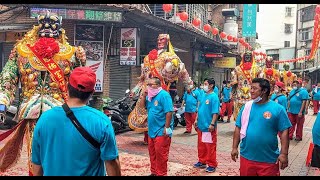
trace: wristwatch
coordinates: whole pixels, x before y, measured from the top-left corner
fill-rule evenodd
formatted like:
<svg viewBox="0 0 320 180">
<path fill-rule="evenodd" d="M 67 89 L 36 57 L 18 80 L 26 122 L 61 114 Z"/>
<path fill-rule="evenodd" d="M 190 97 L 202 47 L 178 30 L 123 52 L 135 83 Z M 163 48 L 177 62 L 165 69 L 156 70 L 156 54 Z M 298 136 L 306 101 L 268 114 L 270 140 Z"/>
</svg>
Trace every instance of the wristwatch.
<svg viewBox="0 0 320 180">
<path fill-rule="evenodd" d="M 215 124 L 210 124 L 211 126 L 215 126 Z"/>
</svg>

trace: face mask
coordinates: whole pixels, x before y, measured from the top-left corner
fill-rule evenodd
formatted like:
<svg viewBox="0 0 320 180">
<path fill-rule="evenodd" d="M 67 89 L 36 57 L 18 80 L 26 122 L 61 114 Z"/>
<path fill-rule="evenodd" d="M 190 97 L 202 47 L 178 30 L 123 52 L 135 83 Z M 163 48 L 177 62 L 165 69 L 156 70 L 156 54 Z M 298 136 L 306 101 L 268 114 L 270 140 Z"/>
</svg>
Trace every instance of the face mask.
<svg viewBox="0 0 320 180">
<path fill-rule="evenodd" d="M 188 89 L 189 87 L 190 91 L 193 87 L 193 85 L 189 85 Z"/>
<path fill-rule="evenodd" d="M 295 86 L 291 88 L 294 90 L 296 90 L 298 88 Z"/>
<path fill-rule="evenodd" d="M 159 93 L 162 89 L 161 87 L 157 88 L 153 88 L 148 86 L 147 88 L 148 92 L 148 99 L 151 103 L 151 99 Z"/>
<path fill-rule="evenodd" d="M 200 85 L 200 89 L 203 89 L 205 87 L 201 86 Z"/>
<path fill-rule="evenodd" d="M 257 103 L 261 101 L 262 99 L 259 95 L 257 98 L 252 101 L 255 103 Z"/>
<path fill-rule="evenodd" d="M 280 91 L 277 89 L 275 89 L 274 92 L 277 93 Z"/>
<path fill-rule="evenodd" d="M 227 86 L 225 85 L 227 84 L 223 84 L 223 87 Z"/>
<path fill-rule="evenodd" d="M 205 92 L 208 92 L 209 88 L 208 86 L 204 86 L 203 88 Z"/>
</svg>

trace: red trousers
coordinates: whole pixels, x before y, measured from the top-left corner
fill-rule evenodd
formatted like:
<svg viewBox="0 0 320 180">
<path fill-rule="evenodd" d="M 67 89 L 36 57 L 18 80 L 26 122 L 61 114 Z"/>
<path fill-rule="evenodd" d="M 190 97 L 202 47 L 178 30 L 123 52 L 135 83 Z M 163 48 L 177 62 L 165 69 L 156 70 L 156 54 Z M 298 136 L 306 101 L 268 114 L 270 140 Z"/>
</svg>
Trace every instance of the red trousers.
<svg viewBox="0 0 320 180">
<path fill-rule="evenodd" d="M 169 155 L 169 151 L 171 142 L 171 137 L 167 136 L 157 136 L 159 137 L 151 138 L 149 136 L 148 141 L 148 147 L 150 160 L 151 168 L 151 173 L 157 176 L 167 176 L 167 164 Z"/>
<path fill-rule="evenodd" d="M 317 114 L 319 110 L 319 101 L 314 100 L 312 101 L 313 103 L 313 109 L 315 114 Z"/>
<path fill-rule="evenodd" d="M 198 139 L 198 154 L 199 162 L 203 163 L 201 164 L 206 164 L 211 167 L 217 167 L 218 163 L 216 158 L 216 154 L 217 136 L 217 127 L 212 133 L 211 131 L 212 139 L 213 143 L 203 143 L 202 140 L 202 133 L 197 127 Z"/>
<path fill-rule="evenodd" d="M 240 176 L 280 176 L 279 164 L 271 163 L 267 163 L 252 161 L 240 156 Z"/>
<path fill-rule="evenodd" d="M 220 110 L 220 115 L 223 119 L 225 111 L 227 111 L 228 120 L 230 120 L 230 119 L 232 115 L 233 102 L 231 100 L 229 103 L 225 102 L 222 103 L 221 112 Z"/>
<path fill-rule="evenodd" d="M 305 115 L 302 115 L 302 117 L 298 117 L 298 114 L 293 114 L 288 112 L 288 116 L 292 125 L 292 127 L 290 127 L 289 132 L 289 138 L 292 139 L 293 137 L 293 135 L 296 129 L 296 138 L 298 139 L 302 139 L 303 131 L 303 126 L 305 119 Z"/>
<path fill-rule="evenodd" d="M 148 143 L 148 131 L 145 131 L 144 134 L 144 143 Z"/>
<path fill-rule="evenodd" d="M 184 115 L 186 122 L 186 130 L 187 132 L 191 132 L 192 130 L 192 125 L 194 124 L 197 114 L 196 112 L 193 113 L 185 112 Z"/>
</svg>

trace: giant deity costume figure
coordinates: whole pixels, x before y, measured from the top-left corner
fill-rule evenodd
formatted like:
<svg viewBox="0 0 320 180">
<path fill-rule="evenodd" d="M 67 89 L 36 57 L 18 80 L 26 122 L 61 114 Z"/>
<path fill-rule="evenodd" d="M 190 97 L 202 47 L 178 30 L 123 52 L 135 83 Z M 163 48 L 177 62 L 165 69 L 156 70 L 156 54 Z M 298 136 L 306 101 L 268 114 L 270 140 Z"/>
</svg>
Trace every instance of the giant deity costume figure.
<svg viewBox="0 0 320 180">
<path fill-rule="evenodd" d="M 272 86 L 275 85 L 276 82 L 280 81 L 280 74 L 279 70 L 278 70 L 273 67 L 273 61 L 272 57 L 268 57 L 267 59 L 266 57 L 266 61 L 265 66 L 266 66 L 263 71 L 262 76 L 259 77 L 264 78 L 268 80 L 269 80 L 269 81 Z"/>
<path fill-rule="evenodd" d="M 240 109 L 245 103 L 251 99 L 250 91 L 252 79 L 258 77 L 261 72 L 261 67 L 257 66 L 255 62 L 254 57 L 251 51 L 247 51 L 249 52 L 244 53 L 240 65 L 236 66 L 232 73 L 231 81 L 230 85 L 236 85 L 236 89 L 233 95 L 234 103 L 234 119 L 236 119 Z"/>
<path fill-rule="evenodd" d="M 157 41 L 158 49 L 154 49 L 144 58 L 144 62 L 141 66 L 141 73 L 140 80 L 138 83 L 131 91 L 132 94 L 139 94 L 140 96 L 145 92 L 147 88 L 147 84 L 148 80 L 152 77 L 158 77 L 161 82 L 162 89 L 169 91 L 170 85 L 174 82 L 178 80 L 182 80 L 185 85 L 192 85 L 193 83 L 186 69 L 184 63 L 180 59 L 175 53 L 171 44 L 169 34 L 160 34 Z M 140 132 L 145 132 L 148 130 L 147 123 L 147 114 L 146 109 L 142 108 L 139 106 L 141 98 L 138 99 L 137 105 L 130 114 L 128 118 L 128 122 L 131 129 Z"/>
<path fill-rule="evenodd" d="M 44 15 L 38 16 L 38 25 L 33 27 L 23 38 L 16 43 L 3 70 L 0 75 L 0 105 L 8 108 L 15 98 L 15 93 L 20 80 L 22 90 L 20 106 L 17 115 L 19 122 L 15 127 L 0 135 L 0 141 L 5 140 L 5 144 L 0 147 L 0 171 L 4 171 L 13 166 L 18 160 L 20 156 L 24 138 L 26 138 L 28 158 L 29 175 L 32 175 L 32 169 L 30 161 L 31 155 L 31 145 L 33 132 L 36 122 L 42 113 L 56 106 L 62 105 L 67 99 L 67 85 L 70 72 L 77 66 L 84 66 L 86 61 L 85 53 L 82 47 L 73 47 L 66 42 L 65 30 L 61 28 L 61 24 L 62 18 L 48 12 Z M 0 114 L 4 115 L 4 111 Z"/>
<path fill-rule="evenodd" d="M 283 66 L 284 70 L 280 73 L 282 81 L 284 82 L 286 91 L 289 92 L 292 90 L 292 85 L 293 81 L 297 80 L 297 75 L 293 73 L 290 71 L 290 67 L 289 63 L 285 63 Z"/>
</svg>

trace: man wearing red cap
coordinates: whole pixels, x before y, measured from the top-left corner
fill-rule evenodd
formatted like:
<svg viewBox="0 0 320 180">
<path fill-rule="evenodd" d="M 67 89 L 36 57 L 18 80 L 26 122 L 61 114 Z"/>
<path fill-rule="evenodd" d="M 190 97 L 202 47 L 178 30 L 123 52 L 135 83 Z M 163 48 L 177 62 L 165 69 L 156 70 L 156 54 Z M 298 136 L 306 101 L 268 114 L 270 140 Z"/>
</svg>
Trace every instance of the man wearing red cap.
<svg viewBox="0 0 320 180">
<path fill-rule="evenodd" d="M 118 158 L 118 151 L 113 128 L 110 119 L 101 112 L 86 105 L 89 99 L 93 94 L 96 81 L 96 74 L 88 67 L 79 67 L 74 69 L 70 76 L 68 86 L 68 102 L 62 106 L 57 106 L 43 113 L 39 119 L 33 133 L 32 150 L 32 162 L 34 175 L 55 176 L 105 176 L 107 171 L 108 176 L 115 175 L 121 175 L 120 170 L 120 164 Z M 80 125 L 91 137 L 96 142 L 97 146 L 86 138 L 83 132 L 79 129 Z M 72 112 L 77 121 L 72 119 Z"/>
<path fill-rule="evenodd" d="M 286 111 L 287 109 L 287 98 L 284 94 L 283 92 L 285 91 L 285 86 L 283 82 L 278 81 L 277 83 L 276 81 L 274 88 L 274 92 L 271 97 L 270 99 L 273 101 L 274 101 L 283 106 Z"/>
</svg>

